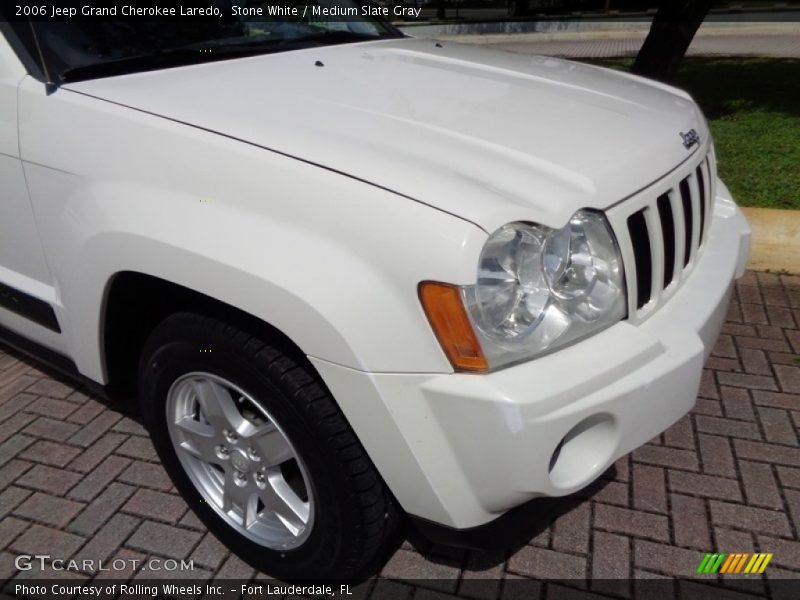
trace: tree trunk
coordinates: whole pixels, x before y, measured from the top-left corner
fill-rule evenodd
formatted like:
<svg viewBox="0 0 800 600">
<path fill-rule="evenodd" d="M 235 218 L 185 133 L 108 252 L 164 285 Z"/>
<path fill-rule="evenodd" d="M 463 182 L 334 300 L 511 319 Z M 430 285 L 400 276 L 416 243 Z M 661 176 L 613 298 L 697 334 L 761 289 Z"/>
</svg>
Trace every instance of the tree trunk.
<svg viewBox="0 0 800 600">
<path fill-rule="evenodd" d="M 637 74 L 667 82 L 673 81 L 679 66 L 694 36 L 708 12 L 714 0 L 661 0 L 658 10 L 654 18 L 648 35 L 637 56 L 632 71 Z"/>
<path fill-rule="evenodd" d="M 507 0 L 507 13 L 509 17 L 515 18 L 522 17 L 528 14 L 531 2 L 528 0 Z"/>
</svg>

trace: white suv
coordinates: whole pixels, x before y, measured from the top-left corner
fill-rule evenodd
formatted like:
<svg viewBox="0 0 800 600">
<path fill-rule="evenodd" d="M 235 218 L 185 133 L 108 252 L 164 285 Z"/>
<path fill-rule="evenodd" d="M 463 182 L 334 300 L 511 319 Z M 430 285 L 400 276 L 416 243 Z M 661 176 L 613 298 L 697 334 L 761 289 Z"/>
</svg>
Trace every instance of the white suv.
<svg viewBox="0 0 800 600">
<path fill-rule="evenodd" d="M 185 499 L 213 532 L 250 564 L 280 578 L 353 577 L 370 572 L 404 515 L 441 539 L 470 543 L 501 516 L 535 498 L 565 496 L 587 485 L 619 458 L 667 428 L 693 406 L 704 362 L 725 315 L 734 279 L 743 275 L 750 228 L 717 175 L 708 125 L 687 93 L 626 74 L 575 63 L 405 37 L 388 24 L 365 17 L 331 24 L 284 20 L 258 21 L 232 17 L 197 22 L 195 27 L 139 20 L 10 21 L 2 25 L 0 56 L 0 338 L 81 379 L 98 393 L 137 395 L 159 456 Z"/>
</svg>

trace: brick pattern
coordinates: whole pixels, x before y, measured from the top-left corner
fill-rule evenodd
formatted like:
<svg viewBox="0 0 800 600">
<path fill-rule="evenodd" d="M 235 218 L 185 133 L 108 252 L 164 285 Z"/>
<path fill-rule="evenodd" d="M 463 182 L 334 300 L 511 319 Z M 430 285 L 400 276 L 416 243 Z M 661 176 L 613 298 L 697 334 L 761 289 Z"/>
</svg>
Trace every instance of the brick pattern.
<svg viewBox="0 0 800 600">
<path fill-rule="evenodd" d="M 770 594 L 770 571 L 785 577 L 800 577 L 800 277 L 748 272 L 738 283 L 727 320 L 705 370 L 695 410 L 662 435 L 617 462 L 599 481 L 566 502 L 552 523 L 521 547 L 488 553 L 438 547 L 419 540 L 407 541 L 389 558 L 376 578 L 359 587 L 359 596 L 500 598 L 512 595 L 511 580 L 562 578 L 577 596 L 593 592 L 629 598 L 633 583 L 614 579 L 692 577 L 704 551 L 760 551 L 776 553 L 766 574 L 746 589 L 759 595 Z M 39 370 L 38 365 L 0 347 L 0 576 L 14 575 L 13 555 L 45 551 L 66 559 L 156 558 L 194 559 L 197 577 L 264 578 L 235 558 L 199 522 L 174 490 L 135 414 L 121 405 L 108 405 Z M 136 578 L 145 576 L 139 571 L 109 574 L 85 572 L 85 576 Z M 720 577 L 734 597 L 743 590 L 741 581 Z M 397 580 L 417 580 L 418 590 Z M 537 597 L 533 587 L 527 587 L 524 597 Z"/>
</svg>

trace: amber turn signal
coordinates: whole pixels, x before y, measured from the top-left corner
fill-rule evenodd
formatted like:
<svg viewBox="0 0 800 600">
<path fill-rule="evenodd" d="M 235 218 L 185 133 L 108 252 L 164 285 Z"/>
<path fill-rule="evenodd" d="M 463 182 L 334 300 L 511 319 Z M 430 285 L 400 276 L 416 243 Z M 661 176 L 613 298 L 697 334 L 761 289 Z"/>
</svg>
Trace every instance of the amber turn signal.
<svg viewBox="0 0 800 600">
<path fill-rule="evenodd" d="M 436 282 L 426 281 L 419 284 L 419 294 L 422 305 L 433 330 L 438 340 L 456 371 L 483 372 L 488 371 L 488 365 L 466 312 L 457 286 Z"/>
</svg>

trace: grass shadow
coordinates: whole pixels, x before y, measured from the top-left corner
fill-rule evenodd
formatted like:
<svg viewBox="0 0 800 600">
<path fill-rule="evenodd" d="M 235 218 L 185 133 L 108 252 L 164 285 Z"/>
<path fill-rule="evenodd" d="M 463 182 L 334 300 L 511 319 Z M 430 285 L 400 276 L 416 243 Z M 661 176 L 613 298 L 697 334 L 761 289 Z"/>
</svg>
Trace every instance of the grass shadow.
<svg viewBox="0 0 800 600">
<path fill-rule="evenodd" d="M 701 106 L 709 119 L 723 117 L 744 111 L 756 111 L 776 113 L 800 117 L 800 59 L 750 58 L 688 58 L 683 61 L 675 85 L 689 91 Z"/>
</svg>

